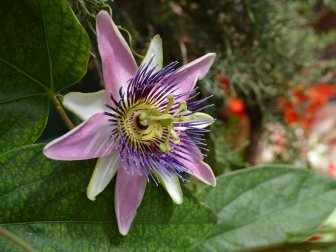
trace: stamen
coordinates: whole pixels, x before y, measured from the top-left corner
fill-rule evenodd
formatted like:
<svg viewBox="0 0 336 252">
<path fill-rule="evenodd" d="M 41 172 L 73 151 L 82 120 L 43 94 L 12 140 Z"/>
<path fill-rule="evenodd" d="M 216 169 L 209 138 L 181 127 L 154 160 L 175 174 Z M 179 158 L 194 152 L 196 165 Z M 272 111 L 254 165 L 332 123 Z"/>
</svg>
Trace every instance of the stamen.
<svg viewBox="0 0 336 252">
<path fill-rule="evenodd" d="M 170 111 L 170 109 L 174 102 L 174 96 L 172 94 L 168 94 L 167 98 L 168 100 L 168 104 L 163 113 L 166 114 Z"/>
<path fill-rule="evenodd" d="M 186 101 L 181 101 L 180 103 L 179 101 L 179 106 L 177 110 L 174 114 L 174 116 L 175 116 L 183 112 L 187 111 L 187 106 Z"/>
</svg>

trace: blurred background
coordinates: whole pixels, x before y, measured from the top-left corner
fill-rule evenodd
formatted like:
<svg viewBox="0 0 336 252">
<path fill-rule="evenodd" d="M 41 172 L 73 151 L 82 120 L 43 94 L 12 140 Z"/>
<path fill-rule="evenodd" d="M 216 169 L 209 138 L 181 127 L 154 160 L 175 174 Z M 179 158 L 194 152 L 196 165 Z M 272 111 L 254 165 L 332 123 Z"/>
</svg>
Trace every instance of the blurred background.
<svg viewBox="0 0 336 252">
<path fill-rule="evenodd" d="M 121 31 L 125 38 L 133 47 L 134 51 L 143 55 L 151 38 L 158 33 L 163 38 L 164 64 L 178 60 L 182 65 L 209 52 L 217 52 L 217 58 L 207 77 L 198 84 L 200 97 L 214 95 L 210 102 L 215 105 L 206 112 L 217 118 L 207 137 L 208 149 L 205 153 L 207 161 L 217 175 L 246 167 L 269 163 L 294 164 L 298 167 L 318 170 L 336 178 L 336 20 L 336 1 L 330 0 L 277 0 L 254 1 L 250 0 L 159 0 L 129 1 L 79 0 L 70 2 L 74 11 L 91 37 L 91 55 L 86 76 L 81 82 L 65 92 L 74 91 L 90 92 L 101 89 L 103 81 L 95 34 L 95 15 L 101 8 L 110 11 L 116 23 L 130 32 Z M 50 118 L 42 139 L 57 137 L 67 131 L 55 111 L 51 111 Z M 196 191 L 200 185 L 196 182 L 189 184 Z M 135 57 L 140 64 L 142 57 Z"/>
</svg>

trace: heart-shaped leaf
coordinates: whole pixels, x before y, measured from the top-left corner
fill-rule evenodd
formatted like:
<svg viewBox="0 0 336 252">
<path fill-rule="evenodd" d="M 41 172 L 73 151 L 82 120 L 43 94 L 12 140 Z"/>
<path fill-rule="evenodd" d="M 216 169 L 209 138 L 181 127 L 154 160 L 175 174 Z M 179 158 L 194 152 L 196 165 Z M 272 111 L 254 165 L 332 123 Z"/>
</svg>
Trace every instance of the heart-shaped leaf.
<svg viewBox="0 0 336 252">
<path fill-rule="evenodd" d="M 142 204 L 127 236 L 121 236 L 118 231 L 114 212 L 113 197 L 113 185 L 109 186 L 102 194 L 98 196 L 96 201 L 92 202 L 86 198 L 85 190 L 90 178 L 94 161 L 82 161 L 70 162 L 49 160 L 42 155 L 43 145 L 32 145 L 7 152 L 0 156 L 0 176 L 3 180 L 0 184 L 0 225 L 19 236 L 33 247 L 39 251 L 130 251 L 134 250 L 143 251 L 169 251 L 176 250 L 183 251 L 203 240 L 216 221 L 216 217 L 211 210 L 199 203 L 197 199 L 184 191 L 184 202 L 181 206 L 174 204 L 161 186 L 157 187 L 152 181 L 148 184 Z M 21 251 L 7 240 L 0 238 L 1 251 Z"/>
<path fill-rule="evenodd" d="M 321 174 L 308 170 L 282 166 L 266 166 L 255 169 L 251 169 L 220 176 L 217 181 L 217 187 L 213 189 L 208 188 L 199 196 L 208 206 L 218 214 L 218 223 L 208 236 L 206 241 L 198 247 L 198 251 L 236 251 L 240 249 L 287 241 L 293 235 L 317 228 L 332 212 L 336 206 L 336 181 Z"/>
<path fill-rule="evenodd" d="M 0 124 L 0 154 L 13 148 L 33 143 L 42 132 L 47 121 L 49 105 L 49 98 L 64 88 L 78 81 L 85 73 L 89 55 L 89 42 L 87 34 L 74 15 L 66 0 L 51 1 L 47 0 L 14 1 L 9 0 L 2 0 L 0 4 Z"/>
</svg>

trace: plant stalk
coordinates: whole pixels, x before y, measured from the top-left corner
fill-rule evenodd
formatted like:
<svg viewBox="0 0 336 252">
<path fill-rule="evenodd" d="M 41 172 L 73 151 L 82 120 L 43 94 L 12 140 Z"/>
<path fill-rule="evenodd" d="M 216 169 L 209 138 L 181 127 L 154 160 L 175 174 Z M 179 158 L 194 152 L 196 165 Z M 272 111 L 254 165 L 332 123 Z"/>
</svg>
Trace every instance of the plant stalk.
<svg viewBox="0 0 336 252">
<path fill-rule="evenodd" d="M 8 231 L 8 230 L 1 227 L 0 228 L 0 236 L 2 236 L 13 242 L 22 248 L 24 251 L 29 252 L 35 252 L 35 250 L 28 244 L 21 239 L 21 238 L 14 234 Z"/>
<path fill-rule="evenodd" d="M 65 124 L 68 128 L 70 130 L 74 128 L 75 127 L 74 125 L 66 113 L 63 107 L 55 95 L 50 95 L 50 98 L 54 105 L 58 113 Z"/>
</svg>

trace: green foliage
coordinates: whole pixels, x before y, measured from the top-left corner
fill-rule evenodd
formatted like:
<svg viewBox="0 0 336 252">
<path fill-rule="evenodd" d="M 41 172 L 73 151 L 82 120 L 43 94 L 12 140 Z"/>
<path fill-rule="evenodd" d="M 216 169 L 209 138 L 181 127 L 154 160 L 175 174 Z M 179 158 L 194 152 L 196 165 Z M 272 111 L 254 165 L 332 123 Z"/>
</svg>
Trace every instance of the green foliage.
<svg viewBox="0 0 336 252">
<path fill-rule="evenodd" d="M 181 57 L 181 43 L 186 46 L 186 56 L 189 60 L 201 55 L 207 51 L 214 51 L 218 52 L 217 67 L 212 68 L 216 72 L 221 70 L 229 77 L 235 89 L 246 95 L 250 102 L 268 103 L 280 94 L 278 88 L 290 85 L 289 80 L 304 67 L 316 62 L 316 56 L 313 52 L 317 42 L 317 38 L 304 16 L 299 11 L 308 4 L 303 1 L 289 1 L 285 3 L 269 0 L 265 1 L 235 0 L 218 0 L 203 1 L 179 0 L 171 1 L 165 0 L 159 5 L 152 0 L 141 2 L 135 2 L 131 4 L 116 4 L 112 7 L 118 9 L 117 17 L 137 32 L 145 35 L 153 31 L 161 35 L 166 46 L 170 50 L 165 50 L 165 60 L 169 62 Z"/>
<path fill-rule="evenodd" d="M 203 244 L 198 247 L 198 251 L 214 251 L 221 250 L 229 251 L 287 241 L 290 237 L 318 227 L 332 212 L 335 208 L 336 202 L 335 194 L 336 190 L 336 182 L 326 176 L 307 170 L 284 166 L 263 166 L 257 169 L 252 168 L 218 177 L 216 189 L 206 188 L 199 197 L 213 210 L 218 214 L 218 223 L 208 236 Z"/>
<path fill-rule="evenodd" d="M 56 1 L 43 0 L 17 1 L 5 0 L 1 2 L 0 15 L 0 107 L 1 114 L 0 121 L 0 153 L 5 152 L 13 148 L 32 143 L 39 137 L 47 121 L 49 106 L 49 97 L 53 96 L 65 88 L 77 82 L 85 74 L 89 53 L 89 41 L 85 31 L 78 22 L 66 0 Z"/>
<path fill-rule="evenodd" d="M 109 187 L 94 203 L 86 198 L 85 189 L 91 175 L 94 161 L 61 162 L 48 159 L 42 155 L 43 145 L 32 145 L 8 152 L 0 156 L 0 176 L 3 180 L 0 184 L 0 225 L 21 237 L 33 247 L 39 251 L 130 251 L 136 248 L 148 251 L 159 251 L 184 250 L 200 242 L 216 222 L 216 216 L 206 207 L 202 205 L 185 190 L 184 195 L 184 205 L 175 205 L 161 187 L 155 186 L 153 182 L 149 183 L 142 203 L 135 220 L 128 235 L 124 237 L 119 234 L 113 209 L 113 186 Z M 18 248 L 4 238 L 0 238 L 1 251 L 18 251 Z"/>
<path fill-rule="evenodd" d="M 333 11 L 336 11 L 336 2 L 332 0 L 324 0 L 325 5 L 329 6 Z"/>
<path fill-rule="evenodd" d="M 211 127 L 210 136 L 210 140 L 208 145 L 209 151 L 207 154 L 206 161 L 212 164 L 212 168 L 217 175 L 218 175 L 238 169 L 244 168 L 246 165 L 242 157 L 242 150 L 245 146 L 244 144 L 239 148 L 233 146 L 235 145 L 229 143 L 227 136 L 232 135 L 237 137 L 237 131 L 231 132 L 227 132 L 233 129 L 228 127 L 221 121 L 216 121 Z M 225 155 L 222 154 L 225 153 Z"/>
<path fill-rule="evenodd" d="M 95 26 L 95 20 L 96 16 L 100 10 L 106 10 L 111 14 L 112 14 L 112 10 L 110 6 L 106 3 L 110 1 L 111 0 L 75 0 L 71 2 L 74 8 L 77 12 L 78 17 L 85 28 L 90 28 L 91 32 L 92 32 L 96 35 Z"/>
</svg>

